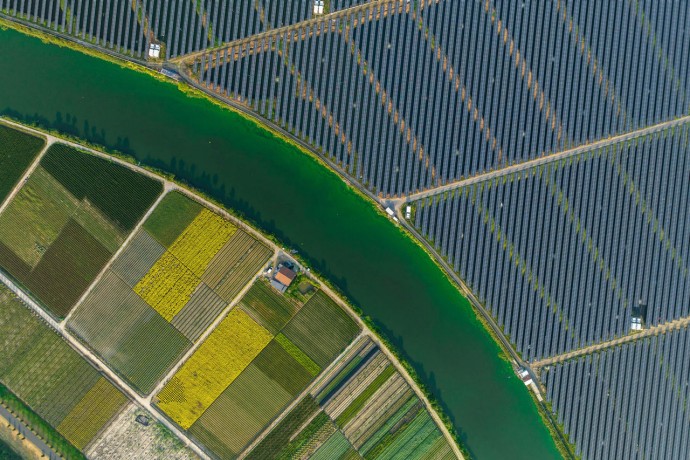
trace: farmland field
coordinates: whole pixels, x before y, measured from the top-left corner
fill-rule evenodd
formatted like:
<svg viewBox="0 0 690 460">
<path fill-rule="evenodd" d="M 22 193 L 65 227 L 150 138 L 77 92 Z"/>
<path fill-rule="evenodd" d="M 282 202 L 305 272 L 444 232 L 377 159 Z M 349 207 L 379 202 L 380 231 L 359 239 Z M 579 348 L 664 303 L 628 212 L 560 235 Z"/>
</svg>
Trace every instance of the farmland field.
<svg viewBox="0 0 690 460">
<path fill-rule="evenodd" d="M 226 307 L 228 304 L 206 285 L 203 283 L 199 284 L 187 303 L 174 317 L 170 323 L 192 341 L 196 341 L 207 328 Z"/>
<path fill-rule="evenodd" d="M 5 200 L 15 185 L 34 160 L 45 144 L 45 140 L 23 132 L 0 124 L 0 205 Z"/>
<path fill-rule="evenodd" d="M 111 271 L 108 271 L 70 318 L 67 326 L 114 369 L 137 388 L 140 392 L 147 393 L 182 354 L 192 345 L 187 339 L 131 290 L 129 286 Z"/>
<path fill-rule="evenodd" d="M 75 351 L 56 333 L 34 316 L 28 308 L 15 298 L 5 286 L 0 284 L 0 357 L 0 381 L 76 447 L 82 450 L 124 406 L 127 398 Z"/>
<path fill-rule="evenodd" d="M 217 253 L 215 258 L 211 261 L 206 272 L 201 279 L 227 302 L 231 302 L 240 291 L 269 259 L 273 251 L 265 245 L 242 230 L 238 230 L 221 250 Z"/>
<path fill-rule="evenodd" d="M 55 315 L 66 316 L 112 255 L 121 245 L 129 232 L 162 190 L 161 183 L 140 175 L 126 168 L 60 144 L 55 144 L 50 147 L 37 168 L 0 216 L 0 266 L 23 285 Z"/>
<path fill-rule="evenodd" d="M 252 287 L 243 297 L 239 305 L 259 323 L 274 334 L 277 334 L 290 320 L 297 311 L 299 307 L 295 302 L 280 294 L 266 282 L 257 282 Z"/>
<path fill-rule="evenodd" d="M 167 194 L 162 200 L 143 225 L 144 229 L 148 232 L 166 248 L 170 247 L 179 236 L 203 209 L 202 205 L 179 192 L 174 191 Z"/>
<path fill-rule="evenodd" d="M 354 338 L 359 332 L 359 327 L 350 316 L 322 291 L 319 291 L 301 308 L 283 330 L 283 334 L 287 337 L 301 349 L 322 368 L 329 364 Z"/>
<path fill-rule="evenodd" d="M 177 372 L 157 396 L 158 406 L 183 428 L 188 429 L 225 389 L 228 385 L 232 383 L 270 341 L 271 334 L 251 319 L 245 312 L 235 308 L 218 326 Z"/>
<path fill-rule="evenodd" d="M 115 260 L 110 268 L 69 320 L 69 328 L 140 392 L 148 393 L 190 346 L 196 342 L 227 306 L 228 302 L 212 288 L 217 287 L 223 292 L 239 292 L 265 263 L 271 253 L 267 247 L 232 224 L 181 193 L 174 191 L 165 196 Z M 214 282 L 213 287 L 202 281 L 201 277 Z M 219 395 L 227 383 L 216 390 Z"/>
<path fill-rule="evenodd" d="M 140 229 L 134 236 L 127 246 L 113 263 L 110 269 L 115 273 L 132 288 L 141 280 L 156 262 L 165 252 L 165 248 L 158 243 L 146 230 Z"/>
<path fill-rule="evenodd" d="M 188 302 L 200 281 L 191 270 L 170 252 L 166 251 L 156 262 L 149 271 L 137 284 L 133 290 L 137 294 L 168 321 L 172 320 Z"/>
<path fill-rule="evenodd" d="M 234 458 L 242 453 L 248 444 L 297 397 L 302 393 L 321 371 L 360 331 L 358 325 L 333 301 L 320 290 L 303 305 L 296 299 L 285 297 L 269 285 L 265 279 L 258 279 L 250 288 L 229 315 L 182 367 L 157 396 L 157 405 L 193 436 L 221 458 Z M 322 363 L 317 363 L 310 354 L 284 333 L 294 320 L 301 321 L 295 329 L 305 335 L 317 327 L 324 329 L 323 336 L 334 337 L 324 348 L 314 352 L 315 347 L 311 342 L 303 340 Z M 332 431 L 322 433 L 324 440 L 335 430 L 335 425 L 329 421 Z M 303 319 L 298 317 L 306 308 L 307 316 Z M 335 320 L 322 322 L 327 318 Z"/>
<path fill-rule="evenodd" d="M 288 392 L 280 385 L 260 370 L 258 366 L 252 363 L 242 373 L 213 403 L 196 422 L 190 429 L 190 433 L 200 440 L 222 458 L 228 458 L 238 455 L 246 444 L 295 397 Z"/>
</svg>

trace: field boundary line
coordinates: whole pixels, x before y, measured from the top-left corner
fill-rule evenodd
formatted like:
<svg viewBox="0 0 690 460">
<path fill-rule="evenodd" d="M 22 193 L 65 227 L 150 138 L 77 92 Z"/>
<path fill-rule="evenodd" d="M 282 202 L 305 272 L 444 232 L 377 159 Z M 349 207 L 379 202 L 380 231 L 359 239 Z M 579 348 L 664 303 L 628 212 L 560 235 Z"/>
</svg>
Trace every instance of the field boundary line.
<svg viewBox="0 0 690 460">
<path fill-rule="evenodd" d="M 678 319 L 652 326 L 639 332 L 633 333 L 607 341 L 598 343 L 585 347 L 536 361 L 530 364 L 533 369 L 540 369 L 547 366 L 564 362 L 568 360 L 593 353 L 627 343 L 677 330 L 690 325 L 690 316 L 686 316 Z"/>
<path fill-rule="evenodd" d="M 326 368 L 321 370 L 320 372 L 300 394 L 296 396 L 290 404 L 267 426 L 264 429 L 251 443 L 247 445 L 237 458 L 237 460 L 242 460 L 251 453 L 253 449 L 271 433 L 276 427 L 311 391 L 317 384 L 319 377 L 335 367 L 344 356 L 367 334 L 363 329 L 348 345 Z M 320 408 L 316 413 L 323 409 Z"/>
<path fill-rule="evenodd" d="M 256 239 L 275 251 L 285 251 L 279 245 L 249 224 L 220 206 L 212 202 L 195 192 L 146 169 L 123 159 L 43 131 L 35 128 L 26 126 L 4 117 L 0 117 L 0 121 L 30 132 L 35 133 L 58 142 L 90 153 L 121 165 L 146 176 L 168 184 L 171 190 L 175 190 L 195 200 L 206 207 L 234 223 L 238 228 L 245 231 Z M 153 414 L 155 418 L 167 427 L 187 445 L 191 447 L 203 460 L 210 460 L 208 454 L 187 436 L 184 431 L 171 421 L 145 398 L 142 397 L 100 359 L 66 330 L 60 330 L 58 322 L 8 279 L 11 289 L 29 300 L 29 306 L 33 309 L 64 337 L 81 353 L 90 358 L 97 368 L 107 370 L 107 376 L 113 375 L 118 387 L 124 388 L 130 399 Z M 457 442 L 428 399 L 397 358 L 363 320 L 357 312 L 325 283 L 306 269 L 299 261 L 295 260 L 296 264 L 307 277 L 320 289 L 324 290 L 372 339 L 391 358 L 391 362 L 411 386 L 427 409 L 457 458 L 464 459 Z M 381 206 L 381 201 L 367 190 L 348 180 L 336 167 L 332 170 L 348 185 L 356 188 Z M 297 142 L 301 146 L 311 152 L 303 143 Z M 0 270 L 0 281 L 5 278 L 3 274 Z M 367 3 L 370 7 L 374 2 Z"/>
<path fill-rule="evenodd" d="M 327 285 L 307 271 L 299 264 L 298 264 L 303 272 L 308 278 L 316 283 L 318 287 L 331 297 L 334 301 L 350 315 L 370 338 L 384 353 L 391 363 L 406 381 L 413 391 L 423 403 L 438 428 L 443 436 L 450 445 L 455 456 L 459 459 L 464 460 L 464 457 L 460 449 L 458 444 L 437 412 L 427 397 L 402 364 L 397 357 L 379 337 L 367 325 L 352 307 L 339 296 Z"/>
<path fill-rule="evenodd" d="M 214 320 L 204 331 L 192 345 L 161 380 L 151 392 L 147 398 L 149 402 L 157 395 L 176 373 L 200 347 L 224 319 L 228 316 L 231 311 L 235 309 L 245 295 L 254 284 L 257 279 L 264 273 L 266 264 L 264 263 L 259 270 L 251 279 L 223 310 L 218 314 Z M 274 248 L 274 256 L 278 253 Z M 273 258 L 269 259 L 272 263 Z"/>
<path fill-rule="evenodd" d="M 0 272 L 0 281 L 8 287 L 25 305 L 36 313 L 64 339 L 69 343 L 74 350 L 100 373 L 104 375 L 121 391 L 132 401 L 147 409 L 157 421 L 165 426 L 187 446 L 191 449 L 201 458 L 205 460 L 210 460 L 210 457 L 179 428 L 162 414 L 123 380 L 120 376 L 107 366 L 105 362 L 67 331 L 61 328 L 59 323 L 46 312 L 10 279 Z"/>
<path fill-rule="evenodd" d="M 401 207 L 405 204 L 477 183 L 483 182 L 509 174 L 526 170 L 601 148 L 630 140 L 685 124 L 690 122 L 690 114 L 678 118 L 642 128 L 634 131 L 630 131 L 614 136 L 568 149 L 563 151 L 543 156 L 505 167 L 476 175 L 471 177 L 450 182 L 444 185 L 419 192 L 405 195 L 398 198 L 393 198 L 385 201 L 397 208 Z"/>
<path fill-rule="evenodd" d="M 28 179 L 33 173 L 39 165 L 49 148 L 55 143 L 55 139 L 46 138 L 43 134 L 41 137 L 45 140 L 45 144 L 34 160 L 20 178 L 6 198 L 0 205 L 0 214 L 8 207 L 11 202 L 23 187 Z M 1 124 L 5 124 L 5 120 L 0 118 Z M 11 126 L 12 130 L 16 128 L 15 126 Z M 5 125 L 9 127 L 9 124 Z M 28 132 L 25 129 L 24 132 Z"/>
<path fill-rule="evenodd" d="M 60 323 L 61 327 L 64 329 L 74 313 L 92 292 L 101 280 L 110 269 L 122 252 L 129 248 L 131 242 L 139 230 L 141 229 L 148 218 L 164 198 L 174 187 L 165 180 L 163 191 L 133 229 L 128 236 L 106 264 L 101 271 L 87 289 L 70 310 L 68 314 Z"/>
</svg>

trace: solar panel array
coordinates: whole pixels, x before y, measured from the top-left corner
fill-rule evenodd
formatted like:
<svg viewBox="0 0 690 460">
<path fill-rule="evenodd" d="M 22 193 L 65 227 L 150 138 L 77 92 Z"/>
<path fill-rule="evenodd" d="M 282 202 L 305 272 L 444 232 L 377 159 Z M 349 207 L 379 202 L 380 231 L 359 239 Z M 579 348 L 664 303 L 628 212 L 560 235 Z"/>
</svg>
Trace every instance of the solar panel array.
<svg viewBox="0 0 690 460">
<path fill-rule="evenodd" d="M 297 135 L 373 191 L 385 196 L 400 195 L 440 185 L 481 172 L 668 120 L 687 113 L 690 108 L 690 75 L 687 58 L 690 54 L 690 3 L 649 0 L 640 2 L 526 1 L 447 0 L 412 2 L 398 0 L 371 5 L 370 9 L 302 28 L 297 32 L 284 32 L 199 57 L 192 67 L 201 83 L 227 97 L 243 101 L 263 116 Z M 279 76 L 286 66 L 290 75 Z"/>
<path fill-rule="evenodd" d="M 139 19 L 146 0 L 0 0 L 0 11 L 14 19 L 20 19 L 46 28 L 56 33 L 60 33 L 120 53 L 140 57 L 144 54 L 148 46 L 145 32 Z"/>
<path fill-rule="evenodd" d="M 271 28 L 280 27 L 302 21 L 311 17 L 313 9 L 313 0 L 294 0 L 290 1 L 272 0 L 0 0 L 0 11 L 12 18 L 20 19 L 115 52 L 141 59 L 147 58 L 150 43 L 163 44 L 163 56 L 170 58 L 220 45 L 225 42 L 247 37 Z"/>
<path fill-rule="evenodd" d="M 690 125 L 684 124 L 651 135 L 615 144 L 562 160 L 420 200 L 415 205 L 414 224 L 448 261 L 486 305 L 525 359 L 537 360 L 629 333 L 632 306 L 646 305 L 648 326 L 690 315 Z"/>
<path fill-rule="evenodd" d="M 570 440 L 576 444 L 576 454 L 585 459 L 685 459 L 690 449 L 690 408 L 686 405 L 690 394 L 690 335 L 687 328 L 638 341 L 552 366 L 543 372 L 543 378 L 552 407 Z"/>
</svg>

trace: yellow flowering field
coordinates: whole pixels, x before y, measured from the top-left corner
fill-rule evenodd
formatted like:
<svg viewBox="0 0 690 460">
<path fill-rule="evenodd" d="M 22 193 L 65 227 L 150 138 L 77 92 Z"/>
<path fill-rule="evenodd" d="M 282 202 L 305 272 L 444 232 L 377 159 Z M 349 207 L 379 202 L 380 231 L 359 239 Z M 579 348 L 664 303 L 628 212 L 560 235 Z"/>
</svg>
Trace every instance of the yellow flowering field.
<svg viewBox="0 0 690 460">
<path fill-rule="evenodd" d="M 101 377 L 62 421 L 56 429 L 79 449 L 84 449 L 87 445 L 119 410 L 128 402 L 127 398 L 106 379 Z"/>
<path fill-rule="evenodd" d="M 237 229 L 233 224 L 207 209 L 203 209 L 194 219 L 191 223 L 173 243 L 169 250 L 187 267 L 200 278 L 215 255 L 228 241 Z"/>
<path fill-rule="evenodd" d="M 166 251 L 156 262 L 149 271 L 137 284 L 133 289 L 137 294 L 164 317 L 167 321 L 171 321 L 174 317 L 188 302 L 200 281 L 186 266 L 171 253 Z"/>
<path fill-rule="evenodd" d="M 236 308 L 223 320 L 198 349 L 183 365 L 157 396 L 158 400 L 157 405 L 169 416 L 184 429 L 188 429 L 252 361 L 271 340 L 272 334 L 250 318 L 243 310 Z"/>
</svg>

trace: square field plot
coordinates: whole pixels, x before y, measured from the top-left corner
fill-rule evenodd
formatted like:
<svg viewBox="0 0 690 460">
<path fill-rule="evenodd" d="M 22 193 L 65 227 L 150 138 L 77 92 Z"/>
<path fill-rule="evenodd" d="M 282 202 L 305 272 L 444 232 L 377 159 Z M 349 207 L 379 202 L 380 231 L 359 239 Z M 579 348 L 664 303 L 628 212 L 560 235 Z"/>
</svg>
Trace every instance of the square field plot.
<svg viewBox="0 0 690 460">
<path fill-rule="evenodd" d="M 21 131 L 0 124 L 0 205 L 4 201 L 11 192 L 13 188 L 38 155 L 45 144 L 44 140 Z"/>
<path fill-rule="evenodd" d="M 342 357 L 320 376 L 309 392 L 245 457 L 250 460 L 269 458 L 301 458 L 320 459 L 343 458 L 397 458 L 412 459 L 431 458 L 446 459 L 455 458 L 450 445 L 446 440 L 424 405 L 404 378 L 396 369 L 386 355 L 370 337 L 364 336 L 352 345 Z M 207 418 L 206 413 L 200 420 Z"/>
<path fill-rule="evenodd" d="M 26 288 L 57 317 L 65 317 L 162 191 L 162 184 L 122 166 L 60 144 L 54 144 L 41 160 L 40 164 L 0 216 L 0 267 Z"/>
<path fill-rule="evenodd" d="M 71 317 L 68 326 L 75 333 L 142 394 L 148 394 L 181 357 L 227 307 L 232 298 L 225 287 L 229 282 L 238 293 L 263 266 L 271 255 L 270 249 L 226 220 L 178 192 L 171 192 L 165 196 L 140 229 L 133 236 L 92 291 Z"/>
<path fill-rule="evenodd" d="M 356 322 L 320 290 L 304 303 L 294 297 L 285 296 L 269 286 L 265 280 L 259 279 L 254 284 L 228 316 L 172 378 L 154 400 L 164 412 L 220 458 L 234 458 L 241 454 L 248 444 L 297 397 L 301 394 L 316 377 L 361 332 Z M 323 336 L 331 338 L 318 343 L 305 340 L 304 336 L 317 333 L 317 329 L 324 329 Z"/>
<path fill-rule="evenodd" d="M 40 320 L 4 286 L 0 284 L 0 376 L 0 382 L 16 395 L 42 418 L 79 449 L 83 449 L 108 423 L 121 409 L 127 401 L 126 397 L 75 351 L 56 333 Z"/>
</svg>

